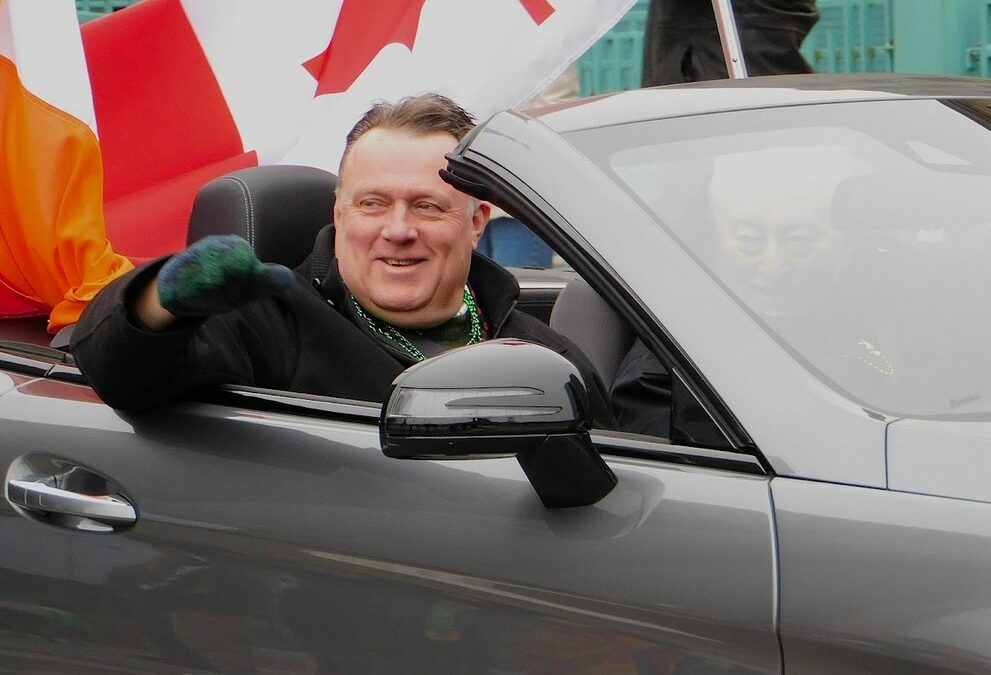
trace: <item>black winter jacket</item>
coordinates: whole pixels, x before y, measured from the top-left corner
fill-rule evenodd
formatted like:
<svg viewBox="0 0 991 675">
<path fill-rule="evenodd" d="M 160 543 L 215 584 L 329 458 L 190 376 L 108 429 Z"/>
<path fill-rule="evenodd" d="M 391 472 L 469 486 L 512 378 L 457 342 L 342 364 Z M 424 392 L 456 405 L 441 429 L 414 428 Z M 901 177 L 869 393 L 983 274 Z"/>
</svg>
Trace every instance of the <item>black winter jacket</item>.
<svg viewBox="0 0 991 675">
<path fill-rule="evenodd" d="M 396 376 L 414 362 L 409 355 L 377 338 L 355 317 L 333 255 L 333 229 L 329 225 L 318 234 L 313 253 L 296 270 L 296 282 L 285 294 L 249 304 L 226 313 L 203 319 L 183 319 L 166 332 L 147 331 L 128 311 L 134 298 L 155 276 L 166 258 L 147 263 L 105 287 L 90 303 L 73 332 L 71 350 L 80 368 L 103 401 L 116 408 L 138 410 L 151 408 L 192 392 L 223 383 L 247 385 L 383 403 Z M 490 260 L 475 253 L 468 279 L 488 324 L 490 337 L 512 337 L 543 344 L 565 356 L 580 369 L 588 386 L 597 426 L 614 427 L 601 381 L 586 358 L 572 343 L 538 320 L 514 308 L 520 290 L 512 274 Z M 327 271 L 315 279 L 313 271 L 323 268 Z"/>
</svg>

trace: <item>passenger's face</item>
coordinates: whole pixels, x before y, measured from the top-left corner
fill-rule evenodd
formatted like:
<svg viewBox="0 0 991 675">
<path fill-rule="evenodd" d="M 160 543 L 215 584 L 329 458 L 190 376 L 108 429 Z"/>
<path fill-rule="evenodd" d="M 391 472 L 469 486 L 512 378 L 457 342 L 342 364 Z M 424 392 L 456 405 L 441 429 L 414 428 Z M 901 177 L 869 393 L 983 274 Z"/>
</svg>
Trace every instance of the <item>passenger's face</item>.
<svg viewBox="0 0 991 675">
<path fill-rule="evenodd" d="M 751 186 L 749 190 L 730 188 L 712 197 L 719 241 L 721 265 L 726 281 L 752 309 L 768 317 L 794 315 L 815 309 L 835 282 L 845 259 L 842 233 L 830 225 L 831 185 L 811 184 L 806 187 L 770 182 L 763 187 Z"/>
<path fill-rule="evenodd" d="M 446 321 L 460 309 L 472 253 L 488 219 L 489 205 L 475 202 L 440 179 L 438 171 L 447 165 L 444 155 L 456 146 L 455 137 L 442 133 L 418 137 L 396 130 L 374 129 L 363 135 L 350 149 L 342 166 L 334 217 L 336 229 L 336 254 L 342 279 L 361 305 L 375 315 L 401 327 L 429 327 Z"/>
</svg>

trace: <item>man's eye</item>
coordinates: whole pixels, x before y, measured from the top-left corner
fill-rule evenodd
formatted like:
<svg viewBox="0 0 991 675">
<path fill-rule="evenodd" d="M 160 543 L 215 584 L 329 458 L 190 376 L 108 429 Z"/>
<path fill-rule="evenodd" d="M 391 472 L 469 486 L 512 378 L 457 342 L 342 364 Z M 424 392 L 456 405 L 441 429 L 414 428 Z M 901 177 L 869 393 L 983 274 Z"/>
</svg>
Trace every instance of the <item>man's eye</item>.
<svg viewBox="0 0 991 675">
<path fill-rule="evenodd" d="M 418 202 L 416 205 L 416 209 L 422 213 L 433 214 L 439 213 L 442 211 L 438 205 L 428 202 Z"/>
<path fill-rule="evenodd" d="M 738 252 L 744 255 L 757 255 L 763 250 L 767 242 L 767 238 L 762 228 L 748 220 L 739 220 L 733 224 L 729 231 L 730 239 Z"/>
<path fill-rule="evenodd" d="M 361 209 L 366 211 L 379 209 L 384 208 L 384 204 L 381 200 L 371 199 L 363 199 L 358 202 L 358 207 Z"/>
<path fill-rule="evenodd" d="M 747 235 L 738 235 L 733 239 L 739 251 L 749 255 L 754 255 L 758 254 L 763 250 L 765 243 L 762 237 Z"/>
<path fill-rule="evenodd" d="M 801 229 L 788 234 L 784 241 L 784 245 L 788 254 L 797 257 L 803 257 L 809 255 L 815 251 L 822 242 L 822 238 L 814 232 Z"/>
<path fill-rule="evenodd" d="M 818 244 L 814 241 L 792 241 L 787 243 L 786 248 L 786 252 L 788 256 L 798 259 L 808 257 L 814 254 L 818 249 Z"/>
<path fill-rule="evenodd" d="M 742 223 L 734 227 L 731 234 L 733 243 L 737 250 L 744 254 L 751 255 L 757 255 L 762 251 L 765 245 L 765 236 L 761 230 L 747 223 Z"/>
</svg>

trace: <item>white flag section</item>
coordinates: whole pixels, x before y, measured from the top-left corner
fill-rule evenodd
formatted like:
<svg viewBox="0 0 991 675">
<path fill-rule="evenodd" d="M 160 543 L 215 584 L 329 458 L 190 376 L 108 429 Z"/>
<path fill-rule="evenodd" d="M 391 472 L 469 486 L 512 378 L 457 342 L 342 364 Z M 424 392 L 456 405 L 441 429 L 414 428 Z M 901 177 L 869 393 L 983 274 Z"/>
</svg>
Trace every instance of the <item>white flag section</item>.
<svg viewBox="0 0 991 675">
<path fill-rule="evenodd" d="M 205 183 L 229 172 L 263 164 L 303 164 L 337 172 L 346 133 L 372 103 L 435 90 L 450 96 L 482 121 L 498 109 L 516 106 L 543 88 L 626 13 L 636 0 L 243 0 L 143 0 L 78 27 L 70 0 L 0 0 L 2 57 L 16 64 L 27 90 L 98 131 L 102 170 L 102 213 L 107 237 L 115 250 L 137 262 L 184 248 L 189 216 L 196 194 Z"/>
<path fill-rule="evenodd" d="M 92 130 L 96 129 L 90 86 L 74 3 L 70 0 L 3 0 L 0 4 L 0 55 L 16 64 L 21 85 L 40 99 L 86 123 Z"/>
<path fill-rule="evenodd" d="M 257 151 L 260 164 L 276 163 L 297 142 L 317 85 L 315 78 L 303 68 L 302 64 L 327 48 L 333 34 L 342 0 L 282 0 L 278 3 L 237 0 L 182 0 L 183 8 L 218 83 L 240 134 L 244 149 Z"/>
<path fill-rule="evenodd" d="M 336 172 L 347 131 L 371 103 L 434 90 L 448 95 L 482 120 L 496 111 L 526 101 L 560 73 L 629 10 L 636 0 L 378 0 L 374 2 L 349 0 L 290 0 L 276 5 L 234 0 L 182 0 L 183 7 L 222 91 L 240 133 L 245 150 L 257 152 L 259 162 L 312 165 Z M 348 38 L 347 47 L 357 52 L 373 46 L 342 33 L 342 29 L 370 33 L 368 40 L 380 40 L 347 90 L 322 93 L 314 76 L 300 66 Z M 352 67 L 354 59 L 338 50 L 325 66 L 333 68 L 345 60 Z M 322 72 L 321 82 L 335 74 Z"/>
<path fill-rule="evenodd" d="M 71 323 L 91 296 L 107 281 L 138 261 L 183 249 L 193 200 L 204 183 L 232 171 L 262 164 L 304 164 L 337 172 L 346 132 L 372 103 L 435 90 L 451 97 L 480 119 L 528 100 L 559 74 L 629 10 L 636 0 L 223 0 L 144 0 L 79 27 L 71 0 L 0 0 L 0 175 L 0 317 L 52 310 L 51 327 Z"/>
<path fill-rule="evenodd" d="M 434 91 L 450 96 L 482 121 L 497 111 L 523 103 L 548 84 L 621 18 L 636 0 L 556 0 L 552 14 L 538 25 L 520 2 L 505 0 L 426 0 L 412 50 L 401 44 L 389 44 L 381 51 L 346 92 L 321 95 L 312 100 L 297 144 L 279 162 L 320 166 L 335 171 L 343 150 L 344 134 L 376 99 L 393 100 L 405 95 Z"/>
</svg>

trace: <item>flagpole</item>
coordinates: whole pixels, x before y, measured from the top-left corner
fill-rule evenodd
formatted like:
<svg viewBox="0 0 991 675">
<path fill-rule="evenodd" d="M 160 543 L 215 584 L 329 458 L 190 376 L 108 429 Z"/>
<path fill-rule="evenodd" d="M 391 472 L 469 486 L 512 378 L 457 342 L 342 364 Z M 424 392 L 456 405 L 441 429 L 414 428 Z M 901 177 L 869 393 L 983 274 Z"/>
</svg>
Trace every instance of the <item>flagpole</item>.
<svg viewBox="0 0 991 675">
<path fill-rule="evenodd" d="M 728 74 L 731 79 L 742 79 L 748 76 L 747 70 L 742 51 L 738 30 L 733 11 L 731 0 L 711 0 L 719 33 Z"/>
</svg>

